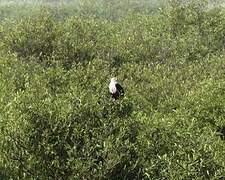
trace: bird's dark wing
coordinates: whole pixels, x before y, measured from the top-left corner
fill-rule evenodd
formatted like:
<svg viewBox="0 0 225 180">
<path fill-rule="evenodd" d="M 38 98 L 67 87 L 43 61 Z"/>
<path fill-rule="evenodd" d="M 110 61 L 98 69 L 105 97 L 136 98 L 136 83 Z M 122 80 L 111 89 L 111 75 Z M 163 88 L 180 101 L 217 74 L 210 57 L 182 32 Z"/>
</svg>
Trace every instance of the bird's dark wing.
<svg viewBox="0 0 225 180">
<path fill-rule="evenodd" d="M 118 90 L 120 95 L 124 95 L 124 90 L 122 86 L 118 83 L 115 84 L 117 90 Z"/>
</svg>

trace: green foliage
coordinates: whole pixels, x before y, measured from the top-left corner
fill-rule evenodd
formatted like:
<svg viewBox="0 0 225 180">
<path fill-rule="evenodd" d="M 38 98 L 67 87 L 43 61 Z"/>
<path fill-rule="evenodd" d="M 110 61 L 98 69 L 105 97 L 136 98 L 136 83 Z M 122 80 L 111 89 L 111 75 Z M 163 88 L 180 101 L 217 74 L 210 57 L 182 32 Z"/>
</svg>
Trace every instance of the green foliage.
<svg viewBox="0 0 225 180">
<path fill-rule="evenodd" d="M 185 1 L 173 0 L 167 7 L 162 9 L 157 13 L 152 14 L 140 5 L 136 7 L 134 2 L 124 7 L 130 10 L 127 14 L 120 9 L 125 1 L 112 7 L 108 5 L 111 1 L 104 2 L 103 6 L 109 9 L 97 8 L 100 4 L 80 4 L 81 8 L 74 17 L 61 15 L 64 10 L 54 11 L 47 8 L 39 9 L 38 15 L 27 17 L 16 21 L 8 20 L 1 23 L 0 32 L 0 102 L 0 179 L 225 179 L 225 166 L 224 157 L 225 153 L 224 78 L 224 46 L 225 12 L 223 8 L 210 8 L 206 1 Z M 115 76 L 118 78 L 125 90 L 125 96 L 115 101 L 111 99 L 108 89 L 110 78 Z M 89 13 L 86 8 L 93 8 Z"/>
</svg>

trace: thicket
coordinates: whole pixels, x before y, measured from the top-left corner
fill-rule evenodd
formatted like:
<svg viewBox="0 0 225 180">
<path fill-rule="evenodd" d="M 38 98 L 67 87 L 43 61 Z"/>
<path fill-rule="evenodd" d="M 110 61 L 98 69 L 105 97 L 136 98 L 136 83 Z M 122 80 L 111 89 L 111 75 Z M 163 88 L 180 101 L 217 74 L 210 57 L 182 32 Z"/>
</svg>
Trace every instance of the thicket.
<svg viewBox="0 0 225 180">
<path fill-rule="evenodd" d="M 225 30 L 225 10 L 221 7 L 209 8 L 206 1 L 191 1 L 185 2 L 174 0 L 165 8 L 160 9 L 158 13 L 140 13 L 139 9 L 118 18 L 81 13 L 71 17 L 58 18 L 54 12 L 45 8 L 33 16 L 19 19 L 15 21 L 9 20 L 2 21 L 0 27 L 0 170 L 0 179 L 225 179 L 225 102 L 224 44 Z M 111 100 L 108 90 L 108 84 L 112 76 L 117 77 L 125 89 L 125 97 L 116 101 Z"/>
</svg>

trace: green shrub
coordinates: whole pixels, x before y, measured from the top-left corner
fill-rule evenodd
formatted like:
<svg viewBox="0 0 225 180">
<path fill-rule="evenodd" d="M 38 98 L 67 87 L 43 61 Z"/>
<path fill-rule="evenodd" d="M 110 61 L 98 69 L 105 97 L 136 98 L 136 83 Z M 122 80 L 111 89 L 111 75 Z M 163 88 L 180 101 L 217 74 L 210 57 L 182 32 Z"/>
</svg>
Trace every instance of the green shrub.
<svg viewBox="0 0 225 180">
<path fill-rule="evenodd" d="M 51 55 L 54 51 L 53 43 L 56 37 L 55 26 L 54 22 L 52 19 L 50 14 L 46 14 L 33 19 L 35 18 L 24 20 L 23 20 L 17 25 L 6 29 L 8 34 L 3 36 L 3 41 L 5 42 L 5 46 L 8 48 L 11 53 L 16 53 L 22 60 L 27 61 L 32 60 L 31 56 L 32 57 L 39 62 L 42 63 L 48 64 L 48 60 L 51 56 Z"/>
<path fill-rule="evenodd" d="M 184 2 L 173 0 L 166 8 L 155 14 L 149 14 L 148 10 L 140 13 L 139 5 L 136 10 L 131 8 L 135 3 L 125 7 L 131 11 L 120 15 L 120 5 L 109 8 L 109 12 L 103 9 L 97 9 L 93 4 L 91 12 L 86 12 L 85 6 L 75 16 L 67 18 L 59 18 L 61 9 L 58 15 L 53 11 L 41 10 L 39 16 L 27 17 L 13 23 L 10 19 L 0 25 L 0 87 L 0 179 L 225 179 L 225 170 L 224 155 L 225 150 L 224 97 L 224 16 L 223 8 L 207 9 L 208 4 L 202 1 L 190 1 Z M 109 78 L 117 76 L 119 81 L 125 89 L 125 96 L 119 100 L 113 101 L 108 91 Z"/>
</svg>

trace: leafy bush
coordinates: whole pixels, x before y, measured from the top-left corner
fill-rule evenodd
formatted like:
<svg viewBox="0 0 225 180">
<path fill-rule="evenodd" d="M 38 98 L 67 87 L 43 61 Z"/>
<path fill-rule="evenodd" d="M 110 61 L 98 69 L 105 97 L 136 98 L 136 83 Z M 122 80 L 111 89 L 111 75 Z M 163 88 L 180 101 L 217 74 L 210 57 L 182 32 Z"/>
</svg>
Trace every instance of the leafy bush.
<svg viewBox="0 0 225 180">
<path fill-rule="evenodd" d="M 0 23 L 0 82 L 0 179 L 223 179 L 225 175 L 224 155 L 225 150 L 224 95 L 224 10 L 220 8 L 207 9 L 209 5 L 203 1 L 189 1 L 185 2 L 173 0 L 168 7 L 162 9 L 157 13 L 150 15 L 147 10 L 140 13 L 139 5 L 136 10 L 133 5 L 125 7 L 131 10 L 131 14 L 112 14 L 121 10 L 112 8 L 110 12 L 103 11 L 93 6 L 92 12 L 85 14 L 85 6 L 73 17 L 59 18 L 55 13 L 47 9 L 41 10 L 39 16 L 28 17 L 12 22 L 11 20 Z M 108 91 L 109 79 L 116 75 L 125 89 L 125 97 L 113 102 Z"/>
</svg>

